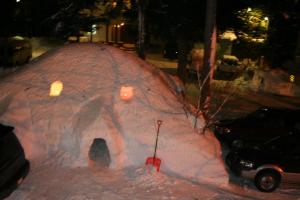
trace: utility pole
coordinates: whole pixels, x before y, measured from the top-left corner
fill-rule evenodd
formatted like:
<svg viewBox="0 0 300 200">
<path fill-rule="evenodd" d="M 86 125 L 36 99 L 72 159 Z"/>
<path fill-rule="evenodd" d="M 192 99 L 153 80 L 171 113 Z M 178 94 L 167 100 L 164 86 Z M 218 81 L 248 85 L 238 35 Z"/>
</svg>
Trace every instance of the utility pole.
<svg viewBox="0 0 300 200">
<path fill-rule="evenodd" d="M 145 15 L 145 0 L 137 0 L 138 12 L 138 37 L 137 48 L 137 52 L 139 57 L 145 60 Z"/>
</svg>

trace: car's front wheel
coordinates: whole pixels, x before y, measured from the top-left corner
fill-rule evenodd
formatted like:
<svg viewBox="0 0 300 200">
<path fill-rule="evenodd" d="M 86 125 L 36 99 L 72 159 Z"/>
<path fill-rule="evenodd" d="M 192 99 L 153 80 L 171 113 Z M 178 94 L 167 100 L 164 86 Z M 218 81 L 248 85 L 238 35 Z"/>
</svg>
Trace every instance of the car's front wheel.
<svg viewBox="0 0 300 200">
<path fill-rule="evenodd" d="M 271 192 L 273 191 L 280 185 L 281 179 L 280 173 L 274 170 L 263 170 L 256 175 L 255 180 L 255 185 L 260 191 L 265 192 Z"/>
</svg>

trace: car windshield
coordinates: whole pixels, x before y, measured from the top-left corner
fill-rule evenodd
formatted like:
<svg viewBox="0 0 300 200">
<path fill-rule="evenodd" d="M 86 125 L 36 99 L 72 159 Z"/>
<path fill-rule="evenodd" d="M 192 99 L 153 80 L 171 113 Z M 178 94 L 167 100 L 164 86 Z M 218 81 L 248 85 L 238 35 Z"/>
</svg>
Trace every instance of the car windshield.
<svg viewBox="0 0 300 200">
<path fill-rule="evenodd" d="M 262 119 L 266 117 L 266 111 L 264 110 L 258 110 L 254 111 L 254 112 L 249 114 L 249 115 L 246 116 L 246 118 L 253 119 Z"/>
<path fill-rule="evenodd" d="M 229 65 L 237 66 L 235 65 L 237 65 L 237 61 L 233 60 L 224 60 L 223 62 Z"/>
</svg>

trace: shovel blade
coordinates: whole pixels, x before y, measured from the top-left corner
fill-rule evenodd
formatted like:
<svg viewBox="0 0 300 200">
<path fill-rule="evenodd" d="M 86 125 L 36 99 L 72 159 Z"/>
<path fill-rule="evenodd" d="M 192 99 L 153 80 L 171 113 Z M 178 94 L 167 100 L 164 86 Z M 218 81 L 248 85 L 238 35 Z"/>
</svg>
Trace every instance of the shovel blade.
<svg viewBox="0 0 300 200">
<path fill-rule="evenodd" d="M 148 157 L 146 160 L 146 163 L 144 164 L 149 165 L 150 164 L 154 166 L 154 168 L 155 166 L 158 173 L 160 170 L 161 159 L 152 157 Z"/>
</svg>

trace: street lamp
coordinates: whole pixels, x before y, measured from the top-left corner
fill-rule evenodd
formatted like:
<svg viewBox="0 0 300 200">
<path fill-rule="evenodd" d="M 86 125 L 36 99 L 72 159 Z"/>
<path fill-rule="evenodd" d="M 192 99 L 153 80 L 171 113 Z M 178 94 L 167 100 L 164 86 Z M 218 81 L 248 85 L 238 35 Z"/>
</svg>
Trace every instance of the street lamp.
<svg viewBox="0 0 300 200">
<path fill-rule="evenodd" d="M 16 0 L 16 3 L 18 3 L 22 0 Z"/>
<path fill-rule="evenodd" d="M 265 19 L 261 22 L 263 22 L 263 25 L 267 30 L 269 26 L 269 18 L 267 16 L 263 18 Z"/>
<path fill-rule="evenodd" d="M 98 25 L 94 24 L 92 26 L 92 33 L 94 36 L 97 32 L 97 26 Z"/>
</svg>

